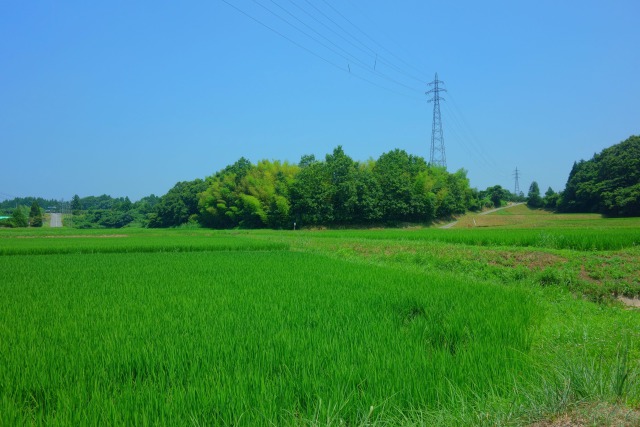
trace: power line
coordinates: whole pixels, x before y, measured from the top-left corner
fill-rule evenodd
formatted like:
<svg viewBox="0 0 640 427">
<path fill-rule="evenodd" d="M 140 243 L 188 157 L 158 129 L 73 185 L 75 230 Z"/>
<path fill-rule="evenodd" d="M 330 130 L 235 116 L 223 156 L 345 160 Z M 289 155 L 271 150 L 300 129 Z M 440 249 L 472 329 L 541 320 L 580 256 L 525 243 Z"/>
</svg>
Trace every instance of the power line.
<svg viewBox="0 0 640 427">
<path fill-rule="evenodd" d="M 326 0 L 322 0 L 325 4 L 360 33 L 366 37 L 375 44 L 401 61 L 404 62 L 383 46 L 362 30 L 355 24 L 351 20 L 346 17 Z M 423 84 L 427 82 L 422 78 L 417 77 L 405 71 L 401 68 L 384 59 L 385 58 L 380 58 L 381 62 L 385 63 L 395 69 L 402 74 Z M 376 54 L 376 60 L 378 55 L 376 50 L 369 48 L 367 45 L 367 48 Z"/>
<path fill-rule="evenodd" d="M 305 23 L 286 9 L 273 0 L 270 1 L 298 21 L 310 29 L 346 54 L 346 56 L 311 35 L 261 3 L 256 0 L 252 1 L 290 26 L 342 58 L 347 61 L 349 72 L 351 61 L 365 71 L 383 78 L 393 83 L 413 91 L 418 91 L 413 87 L 409 86 L 392 78 L 387 75 L 373 69 L 354 55 L 351 54 Z"/>
<path fill-rule="evenodd" d="M 338 69 L 351 75 L 358 79 L 377 87 L 395 94 L 417 100 L 417 98 L 381 85 L 351 71 L 349 63 L 347 63 L 347 67 L 341 66 L 301 44 L 279 31 L 243 10 L 232 4 L 226 0 L 221 0 L 226 4 L 245 16 L 281 37 L 310 54 L 316 57 Z"/>
<path fill-rule="evenodd" d="M 292 0 L 289 0 L 292 4 L 307 15 L 316 22 L 341 39 L 350 45 L 366 55 L 373 61 L 374 69 L 378 61 L 387 65 L 404 75 L 425 84 L 423 79 L 417 78 L 396 65 L 380 56 L 377 51 L 373 49 L 360 39 L 347 30 L 328 15 L 308 0 L 305 0 L 308 5 L 328 21 L 348 36 L 347 38 L 342 34 L 319 19 L 307 10 Z M 334 7 L 327 2 L 323 0 L 330 8 L 345 20 L 370 39 L 374 40 L 361 30 L 347 18 L 343 15 Z M 421 90 L 414 87 L 410 87 L 402 83 L 397 82 L 397 80 L 393 80 L 394 82 L 417 92 Z M 388 77 L 388 76 L 381 74 L 383 76 Z"/>
<path fill-rule="evenodd" d="M 464 145 L 466 149 L 477 161 L 481 162 L 484 168 L 491 170 L 500 170 L 496 163 L 483 148 L 481 144 L 474 141 L 474 134 L 468 124 L 466 126 L 460 113 L 455 112 L 451 104 L 448 102 L 445 103 L 443 112 L 445 115 L 446 120 L 449 125 L 448 130 L 456 133 L 459 142 Z M 452 99 L 451 92 L 448 92 L 448 98 Z M 455 130 L 458 129 L 459 133 Z"/>
<path fill-rule="evenodd" d="M 368 35 L 360 30 L 359 31 L 363 34 L 382 49 L 401 62 L 418 73 L 422 73 L 423 71 L 406 61 L 392 52 L 376 41 Z M 352 6 L 362 14 L 367 20 L 375 25 L 376 23 L 365 13 L 355 4 L 352 3 Z M 390 37 L 382 30 L 379 31 L 397 45 L 399 44 Z M 419 79 L 424 84 L 428 83 L 423 79 Z"/>
<path fill-rule="evenodd" d="M 275 33 L 286 40 L 309 53 L 314 56 L 343 71 L 348 71 L 344 69 L 344 68 L 333 62 L 314 52 L 290 38 L 268 25 L 254 17 L 249 14 L 241 9 L 230 3 L 226 0 L 221 0 L 226 4 L 255 22 L 264 27 Z"/>
<path fill-rule="evenodd" d="M 456 120 L 457 122 L 461 124 L 461 129 L 463 129 L 469 137 L 469 142 L 480 156 L 481 160 L 483 160 L 488 167 L 499 172 L 503 178 L 511 175 L 484 149 L 482 144 L 463 114 L 456 101 L 456 97 L 449 91 L 448 96 L 454 109 L 449 109 L 449 103 L 445 104 L 445 111 L 449 111 Z"/>
</svg>

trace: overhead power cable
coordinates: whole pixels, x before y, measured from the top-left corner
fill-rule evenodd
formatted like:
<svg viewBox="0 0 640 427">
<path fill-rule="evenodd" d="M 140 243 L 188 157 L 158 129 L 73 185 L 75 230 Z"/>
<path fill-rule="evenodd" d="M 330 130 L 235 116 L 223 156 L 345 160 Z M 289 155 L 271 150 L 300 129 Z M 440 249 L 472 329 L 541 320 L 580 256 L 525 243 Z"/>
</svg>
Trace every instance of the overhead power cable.
<svg viewBox="0 0 640 427">
<path fill-rule="evenodd" d="M 385 58 L 359 38 L 354 35 L 337 22 L 326 13 L 312 3 L 306 0 L 306 3 L 322 17 L 329 22 L 340 31 L 333 28 L 322 20 L 293 0 L 289 0 L 290 3 L 324 28 L 343 41 L 367 56 L 372 67 L 377 72 L 376 63 L 381 63 L 405 76 L 424 84 L 426 84 L 425 80 L 416 77 L 405 71 Z M 358 30 L 362 32 L 359 28 L 340 13 L 336 8 L 327 3 L 329 7 Z M 422 88 L 409 87 L 410 89 L 422 94 Z M 408 87 L 407 85 L 400 83 L 403 86 Z M 397 83 L 397 79 L 392 79 Z"/>
<path fill-rule="evenodd" d="M 326 37 L 310 27 L 281 6 L 277 4 L 274 0 L 270 0 L 271 2 L 319 35 L 333 45 L 340 49 L 344 54 L 338 51 L 302 29 L 272 10 L 256 0 L 252 1 L 271 14 L 314 41 L 347 61 L 349 72 L 350 70 L 350 65 L 352 62 L 363 70 L 369 73 L 383 78 L 388 81 L 413 91 L 418 91 L 413 87 L 409 86 L 392 78 L 385 74 L 375 70 L 355 56 L 351 54 L 344 49 L 338 46 Z"/>
<path fill-rule="evenodd" d="M 270 26 L 261 21 L 249 14 L 243 10 L 230 3 L 226 0 L 221 0 L 226 4 L 255 22 L 271 31 L 312 55 L 343 71 L 347 71 L 343 67 L 331 61 L 316 53 L 297 42 Z"/>
<path fill-rule="evenodd" d="M 359 30 L 362 33 L 368 38 L 375 44 L 385 51 L 391 56 L 420 75 L 425 71 L 419 68 L 403 59 L 392 51 L 388 49 L 383 45 L 378 42 L 363 31 Z M 351 5 L 355 9 L 371 23 L 375 26 L 377 23 L 372 20 L 362 9 L 358 7 L 357 2 L 350 1 Z M 396 46 L 400 47 L 400 44 L 386 33 L 385 33 L 383 29 L 379 29 L 379 32 L 385 36 L 389 40 L 393 42 Z M 423 84 L 427 84 L 428 83 L 425 79 L 420 79 Z"/>
<path fill-rule="evenodd" d="M 245 16 L 281 37 L 310 54 L 316 57 L 338 69 L 349 74 L 358 79 L 366 82 L 381 89 L 391 92 L 398 95 L 414 99 L 415 100 L 419 99 L 418 97 L 409 95 L 379 84 L 356 73 L 352 72 L 349 59 L 343 55 L 339 54 L 343 59 L 347 60 L 347 67 L 342 66 L 309 48 L 300 43 L 257 18 L 226 0 L 221 0 L 226 4 Z M 325 44 L 321 43 L 315 38 L 307 34 L 307 36 L 329 49 Z M 278 16 L 263 5 L 257 2 L 255 2 L 276 16 Z M 338 54 L 335 50 L 331 49 L 334 53 Z M 366 66 L 360 68 L 367 70 Z M 291 24 L 295 29 L 295 25 Z M 304 31 L 297 29 L 304 33 Z M 281 17 L 279 17 L 282 19 L 287 20 Z"/>
<path fill-rule="evenodd" d="M 471 144 L 476 150 L 480 152 L 482 157 L 486 159 L 491 166 L 505 176 L 510 176 L 510 173 L 503 168 L 482 146 L 478 138 L 466 119 L 460 108 L 459 108 L 454 95 L 450 94 L 448 95 L 454 108 L 454 116 L 459 117 L 462 123 L 462 127 L 470 136 L 470 140 Z"/>
<path fill-rule="evenodd" d="M 351 54 L 344 49 L 338 46 L 326 37 L 302 21 L 290 12 L 281 6 L 273 0 L 270 0 L 271 2 L 303 24 L 319 35 L 333 45 L 350 57 L 347 57 L 333 49 L 290 22 L 256 0 L 252 1 L 257 4 L 284 22 L 331 51 L 348 61 L 351 59 L 361 68 L 368 73 L 373 74 L 390 82 L 396 84 L 412 91 L 419 92 L 419 89 L 405 84 L 377 70 L 369 64 L 364 62 L 354 55 Z"/>
<path fill-rule="evenodd" d="M 406 64 L 406 62 L 401 59 L 394 54 L 383 46 L 361 29 L 326 0 L 322 0 L 325 4 L 360 33 L 370 40 L 372 42 L 382 49 L 402 62 Z M 392 63 L 388 61 L 383 57 L 380 57 L 380 61 L 386 64 L 402 74 L 423 84 L 427 84 L 428 82 L 424 80 L 424 78 L 417 77 Z M 359 40 L 359 42 L 367 47 L 367 49 L 378 56 L 377 50 L 371 48 Z M 354 37 L 353 35 L 350 36 Z"/>
</svg>

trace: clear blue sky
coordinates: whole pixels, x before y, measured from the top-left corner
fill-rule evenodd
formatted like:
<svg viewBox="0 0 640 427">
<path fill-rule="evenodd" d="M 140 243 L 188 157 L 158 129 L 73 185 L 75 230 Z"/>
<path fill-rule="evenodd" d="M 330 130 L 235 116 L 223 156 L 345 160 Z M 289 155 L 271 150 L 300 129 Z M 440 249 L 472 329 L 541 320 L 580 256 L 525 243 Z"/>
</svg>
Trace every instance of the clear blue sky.
<svg viewBox="0 0 640 427">
<path fill-rule="evenodd" d="M 203 178 L 244 156 L 254 162 L 264 158 L 298 162 L 303 153 L 322 158 L 339 144 L 355 160 L 374 158 L 396 147 L 428 159 L 431 134 L 432 106 L 424 94 L 436 71 L 448 90 L 441 105 L 448 170 L 467 169 L 472 186 L 482 189 L 497 183 L 513 191 L 515 167 L 521 171 L 520 188 L 526 193 L 533 179 L 545 188 L 563 189 L 572 163 L 640 132 L 640 4 L 637 0 L 525 1 L 454 2 L 415 0 L 397 1 L 365 0 L 226 0 L 251 17 L 220 0 L 184 2 L 147 2 L 9 1 L 0 4 L 0 199 L 16 196 L 38 196 L 68 200 L 75 194 L 129 196 L 133 201 L 150 194 L 163 195 L 178 181 Z M 250 16 L 280 33 L 270 31 Z"/>
</svg>

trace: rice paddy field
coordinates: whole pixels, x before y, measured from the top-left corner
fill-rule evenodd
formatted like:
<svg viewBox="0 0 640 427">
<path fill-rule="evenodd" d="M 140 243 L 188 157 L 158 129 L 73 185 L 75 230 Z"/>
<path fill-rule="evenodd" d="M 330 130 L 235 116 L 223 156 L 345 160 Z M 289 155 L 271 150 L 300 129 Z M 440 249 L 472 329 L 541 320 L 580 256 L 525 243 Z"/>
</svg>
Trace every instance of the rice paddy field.
<svg viewBox="0 0 640 427">
<path fill-rule="evenodd" d="M 496 212 L 492 227 L 467 227 L 463 219 L 458 230 L 423 229 L 278 231 L 144 230 L 0 230 L 0 425 L 459 425 L 568 425 L 640 425 L 640 311 L 615 299 L 624 296 L 631 301 L 640 294 L 640 221 L 593 218 L 552 218 L 522 210 L 525 220 Z"/>
</svg>

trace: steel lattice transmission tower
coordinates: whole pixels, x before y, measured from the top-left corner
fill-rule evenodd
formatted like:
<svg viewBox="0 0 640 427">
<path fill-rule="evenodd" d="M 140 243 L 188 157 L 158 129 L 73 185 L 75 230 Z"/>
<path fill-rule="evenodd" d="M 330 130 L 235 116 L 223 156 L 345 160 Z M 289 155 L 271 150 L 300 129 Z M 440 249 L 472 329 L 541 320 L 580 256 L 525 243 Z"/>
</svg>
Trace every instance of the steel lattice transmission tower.
<svg viewBox="0 0 640 427">
<path fill-rule="evenodd" d="M 428 100 L 434 104 L 433 113 L 432 132 L 429 165 L 437 165 L 446 168 L 446 159 L 442 125 L 440 109 L 440 100 L 445 100 L 440 96 L 440 92 L 446 92 L 446 90 L 440 86 L 445 83 L 438 79 L 438 75 L 436 72 L 434 81 L 430 82 L 431 89 L 425 93 L 433 96 Z"/>
<path fill-rule="evenodd" d="M 519 179 L 520 176 L 518 168 L 516 166 L 516 169 L 513 175 L 514 175 L 515 179 L 514 194 L 517 198 L 520 194 Z"/>
</svg>

